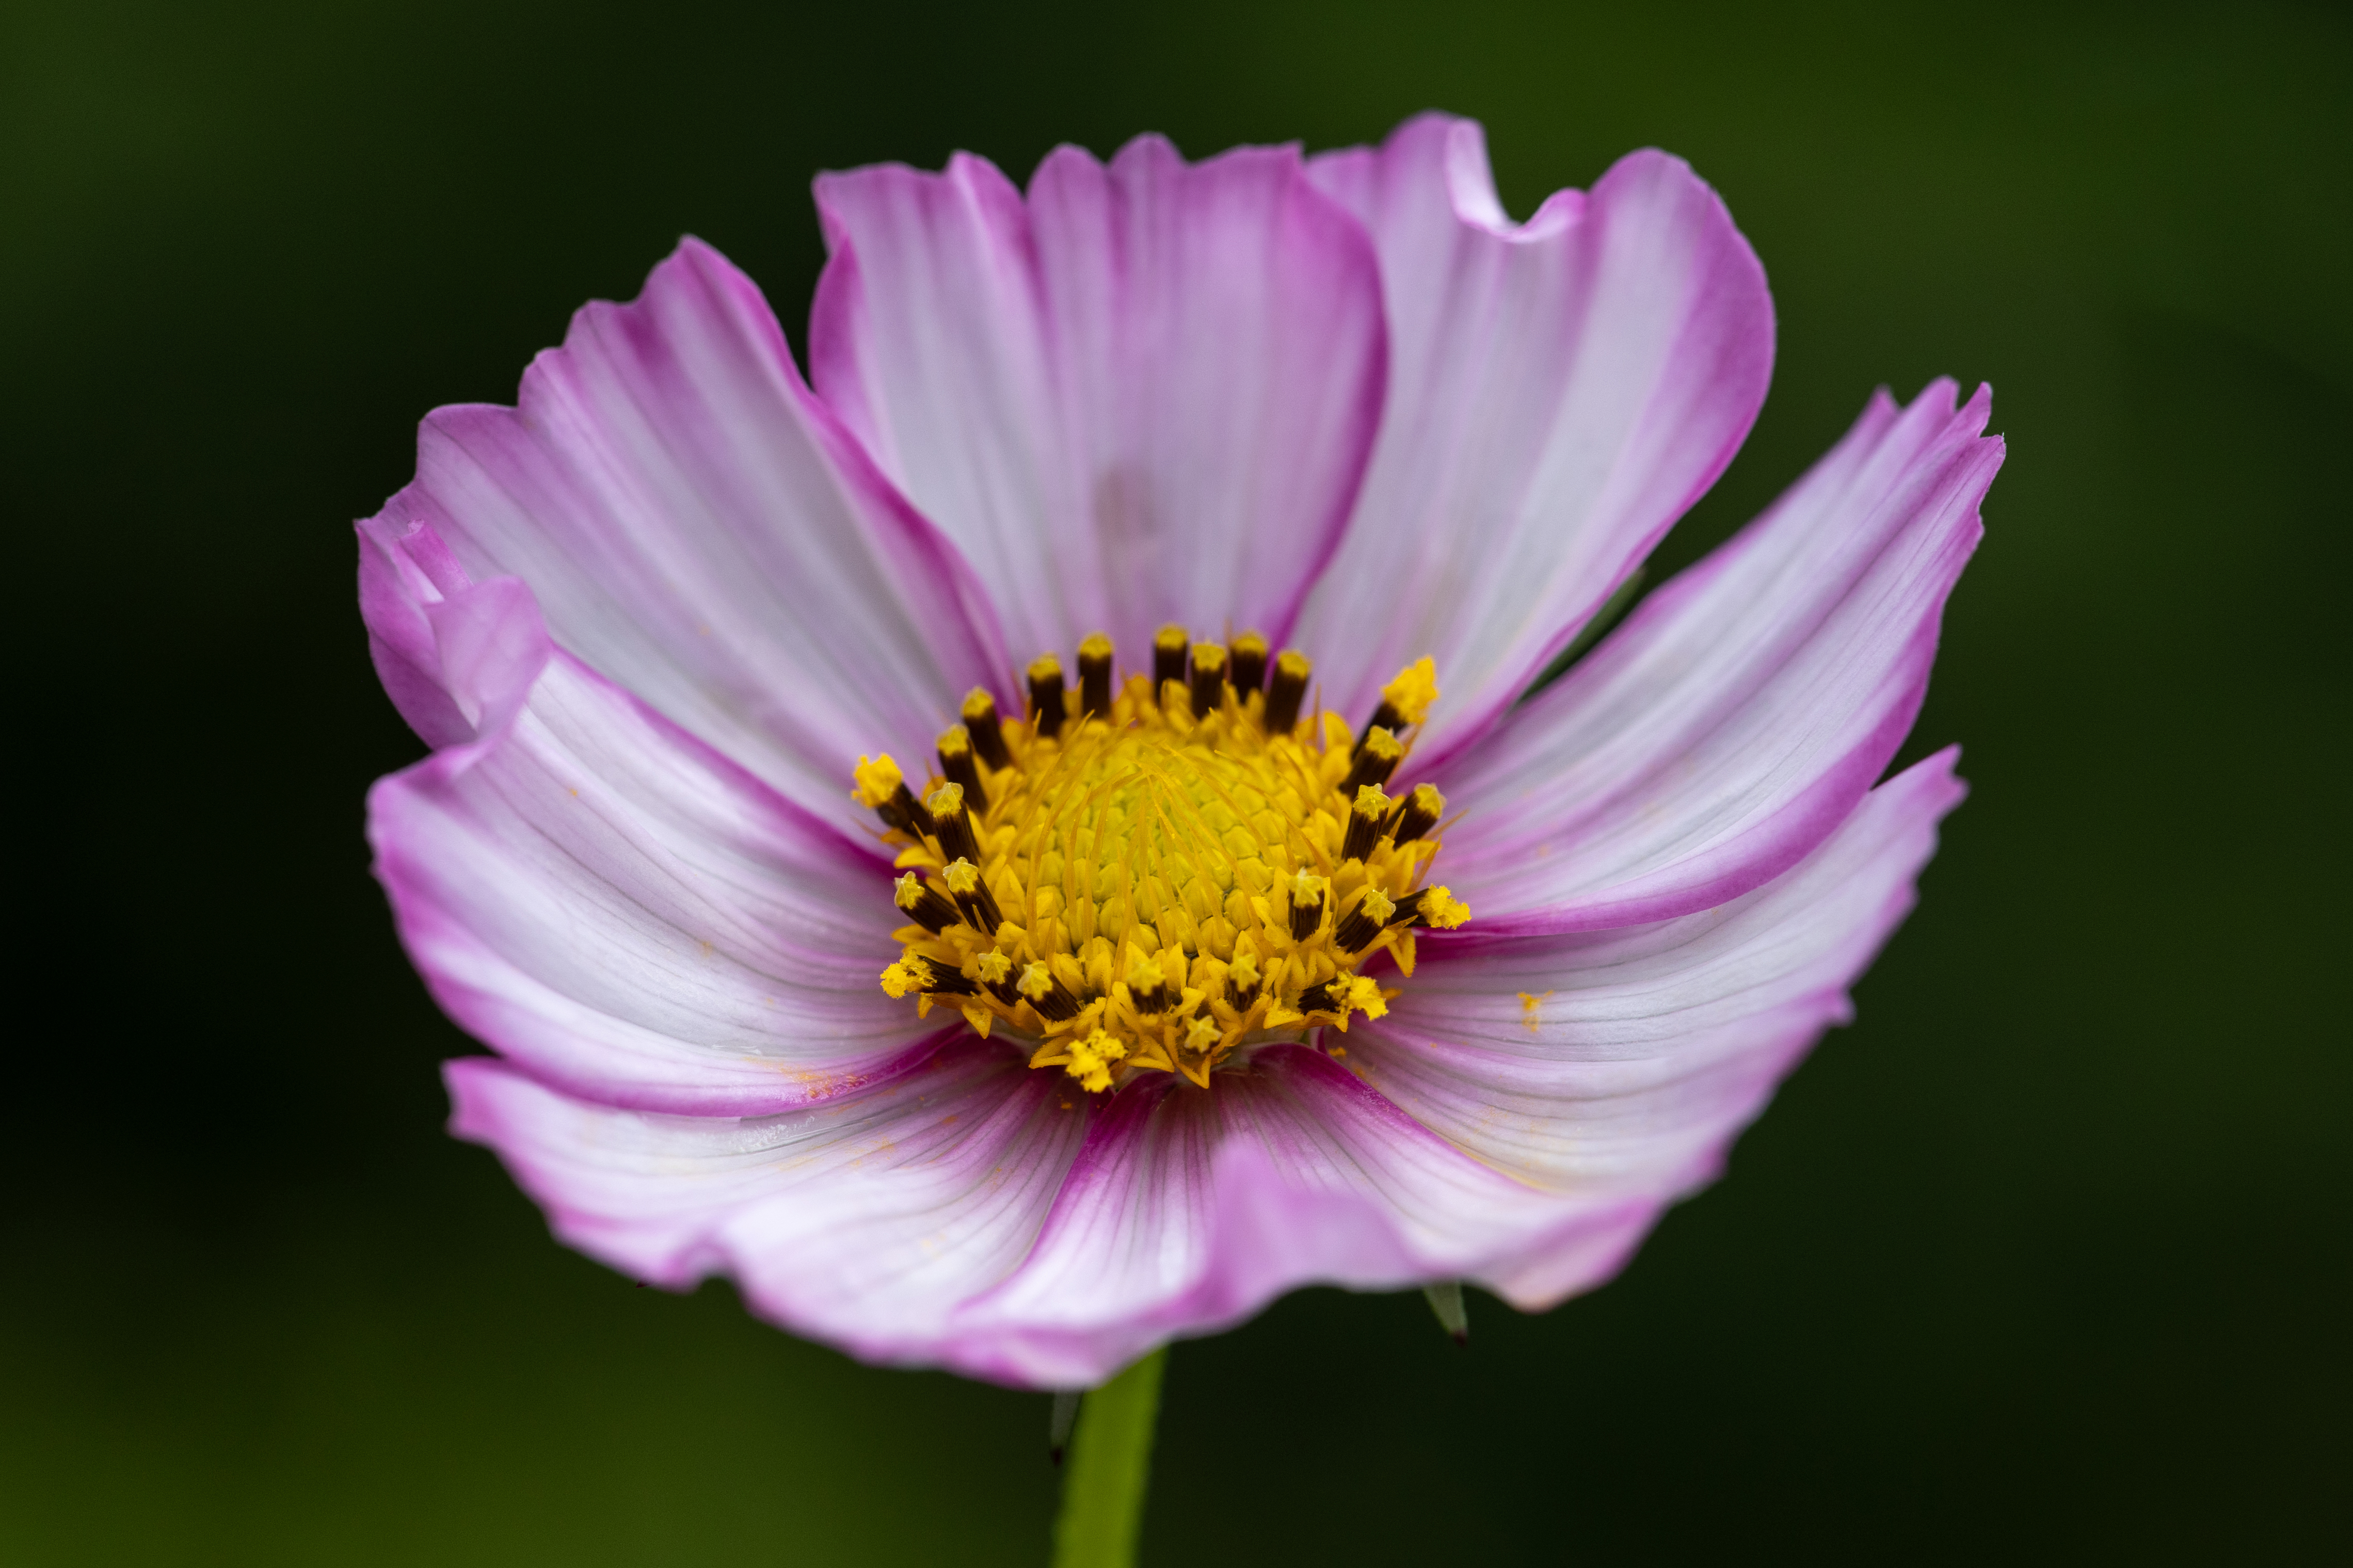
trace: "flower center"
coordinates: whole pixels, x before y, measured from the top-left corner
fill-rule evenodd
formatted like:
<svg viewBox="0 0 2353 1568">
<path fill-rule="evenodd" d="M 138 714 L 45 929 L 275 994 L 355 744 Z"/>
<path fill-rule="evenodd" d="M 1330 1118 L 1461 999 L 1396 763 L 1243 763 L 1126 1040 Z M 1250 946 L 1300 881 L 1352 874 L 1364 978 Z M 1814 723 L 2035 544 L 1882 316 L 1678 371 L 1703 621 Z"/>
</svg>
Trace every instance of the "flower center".
<svg viewBox="0 0 2353 1568">
<path fill-rule="evenodd" d="M 987 691 L 976 689 L 938 744 L 939 773 L 918 797 L 891 756 L 859 761 L 854 798 L 878 812 L 898 853 L 902 957 L 881 976 L 889 995 L 956 1007 L 984 1037 L 999 1025 L 1037 1042 L 1031 1066 L 1060 1068 L 1094 1092 L 1144 1071 L 1180 1072 L 1202 1087 L 1219 1064 L 1250 1044 L 1384 1014 L 1391 995 L 1363 972 L 1383 951 L 1410 977 L 1416 926 L 1457 927 L 1470 913 L 1445 888 L 1425 886 L 1445 803 L 1431 784 L 1390 793 L 1413 729 L 1438 695 L 1430 658 L 1401 671 L 1360 733 L 1330 711 L 1302 712 L 1312 665 L 1294 650 L 1269 662 L 1265 640 L 1248 633 L 1228 647 L 1191 644 L 1182 628 L 1166 627 L 1154 639 L 1153 673 L 1114 681 L 1113 643 L 1099 634 L 1081 644 L 1075 691 L 1050 652 L 1030 665 L 1026 717 L 1002 721 Z"/>
</svg>

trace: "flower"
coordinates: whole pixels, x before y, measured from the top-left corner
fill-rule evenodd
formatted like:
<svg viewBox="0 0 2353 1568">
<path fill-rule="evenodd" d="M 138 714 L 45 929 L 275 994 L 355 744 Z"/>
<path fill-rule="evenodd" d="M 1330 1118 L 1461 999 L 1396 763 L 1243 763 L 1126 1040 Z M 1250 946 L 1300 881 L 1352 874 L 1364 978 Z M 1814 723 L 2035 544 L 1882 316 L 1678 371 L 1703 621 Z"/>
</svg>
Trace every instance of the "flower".
<svg viewBox="0 0 2353 1568">
<path fill-rule="evenodd" d="M 1556 681 L 1525 696 L 1732 457 L 1765 395 L 1774 323 L 1762 270 L 1715 194 L 1678 159 L 1641 152 L 1514 226 L 1495 199 L 1477 125 L 1431 114 L 1369 150 L 1240 149 L 1195 165 L 1146 137 L 1106 164 L 1061 148 L 1022 193 L 979 158 L 821 177 L 817 194 L 830 257 L 815 298 L 806 384 L 762 295 L 708 246 L 686 240 L 630 305 L 590 304 L 523 378 L 518 407 L 448 406 L 424 421 L 416 479 L 361 525 L 361 605 L 385 689 L 434 752 L 372 790 L 369 832 L 403 941 L 442 1007 L 498 1054 L 448 1064 L 457 1133 L 493 1147 L 572 1246 L 669 1288 L 725 1271 L 764 1316 L 867 1357 L 1047 1387 L 1087 1386 L 1165 1340 L 1229 1326 L 1302 1282 L 1377 1289 L 1467 1278 L 1530 1310 L 1609 1279 L 1667 1205 L 1705 1182 L 1900 920 L 1959 785 L 1949 750 L 1877 784 L 1922 702 L 1944 601 L 1973 548 L 2001 445 L 1943 381 L 1905 408 L 1880 393 L 1835 449 L 1725 547 L 1655 592 Z"/>
</svg>

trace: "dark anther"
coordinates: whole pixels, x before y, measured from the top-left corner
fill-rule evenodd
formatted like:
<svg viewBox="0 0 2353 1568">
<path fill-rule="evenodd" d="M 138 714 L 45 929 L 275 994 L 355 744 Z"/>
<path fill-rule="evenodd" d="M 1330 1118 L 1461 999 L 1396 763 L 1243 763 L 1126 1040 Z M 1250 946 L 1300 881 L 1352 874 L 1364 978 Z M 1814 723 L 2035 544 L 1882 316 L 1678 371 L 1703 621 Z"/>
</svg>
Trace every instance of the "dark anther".
<svg viewBox="0 0 2353 1568">
<path fill-rule="evenodd" d="M 1030 717 L 1037 735 L 1042 738 L 1052 738 L 1058 735 L 1065 719 L 1064 678 L 1058 658 L 1050 651 L 1032 661 L 1028 670 Z"/>
<path fill-rule="evenodd" d="M 1343 798 L 1353 799 L 1363 784 L 1385 784 L 1394 772 L 1404 753 L 1404 747 L 1386 728 L 1375 728 L 1358 749 L 1351 770 L 1339 787 Z"/>
<path fill-rule="evenodd" d="M 1229 647 L 1230 680 L 1239 695 L 1245 696 L 1262 688 L 1265 676 L 1268 653 L 1266 639 L 1258 632 L 1246 632 L 1233 639 Z"/>
<path fill-rule="evenodd" d="M 1247 952 L 1238 954 L 1227 975 L 1229 1005 L 1239 1010 L 1246 1010 L 1256 1001 L 1261 986 L 1261 979 L 1254 958 Z"/>
<path fill-rule="evenodd" d="M 951 781 L 934 790 L 924 802 L 934 822 L 934 833 L 944 859 L 965 858 L 978 864 L 981 856 L 962 785 Z"/>
<path fill-rule="evenodd" d="M 1103 633 L 1092 634 L 1081 643 L 1078 654 L 1081 685 L 1081 711 L 1082 716 L 1108 718 L 1111 710 L 1113 644 Z"/>
<path fill-rule="evenodd" d="M 1311 660 L 1295 650 L 1286 650 L 1277 658 L 1266 703 L 1264 725 L 1269 735 L 1288 733 L 1296 723 L 1312 669 Z"/>
<path fill-rule="evenodd" d="M 878 816 L 888 826 L 919 838 L 928 837 L 935 830 L 932 816 L 902 781 L 895 789 L 891 798 L 876 808 Z"/>
<path fill-rule="evenodd" d="M 982 782 L 974 748 L 966 726 L 955 725 L 944 731 L 938 742 L 937 751 L 943 774 L 950 781 L 960 785 L 971 810 L 986 813 L 989 799 Z"/>
<path fill-rule="evenodd" d="M 1042 1017 L 1050 1022 L 1059 1022 L 1075 1016 L 1081 1009 L 1078 1000 L 1044 963 L 1034 963 L 1027 966 L 1018 985 L 1018 992 Z"/>
<path fill-rule="evenodd" d="M 962 918 L 956 906 L 935 888 L 924 883 L 912 872 L 907 872 L 895 884 L 894 902 L 901 910 L 926 930 L 936 933 Z"/>
<path fill-rule="evenodd" d="M 1168 680 L 1182 681 L 1185 678 L 1189 638 L 1185 627 L 1172 624 L 1162 627 L 1155 637 L 1153 689 L 1155 700 Z"/>
<path fill-rule="evenodd" d="M 1384 731 L 1393 736 L 1406 726 L 1404 716 L 1385 698 L 1378 705 L 1356 739 L 1352 754 L 1359 757 L 1376 731 Z"/>
<path fill-rule="evenodd" d="M 1289 923 L 1293 941 L 1303 942 L 1316 931 L 1322 921 L 1324 910 L 1324 889 L 1320 879 L 1309 878 L 1314 884 L 1313 897 L 1303 899 L 1295 882 L 1293 889 Z"/>
<path fill-rule="evenodd" d="M 1225 648 L 1214 644 L 1201 644 L 1192 649 L 1191 705 L 1195 719 L 1204 719 L 1222 708 L 1227 654 Z"/>
<path fill-rule="evenodd" d="M 1388 814 L 1390 800 L 1377 784 L 1359 787 L 1352 804 L 1345 829 L 1342 855 L 1343 861 L 1369 858 L 1380 837 L 1384 821 Z"/>
<path fill-rule="evenodd" d="M 976 688 L 965 700 L 962 708 L 962 717 L 975 752 L 991 769 L 1002 769 L 1010 765 L 1011 759 L 1004 740 L 996 704 L 990 693 L 984 689 Z"/>
<path fill-rule="evenodd" d="M 1424 889 L 1397 906 L 1388 923 L 1390 927 L 1404 926 L 1409 929 L 1430 925 L 1431 904 L 1444 890 L 1433 888 Z"/>
<path fill-rule="evenodd" d="M 1398 808 L 1389 829 L 1389 836 L 1400 847 L 1421 838 L 1436 826 L 1444 810 L 1444 797 L 1433 785 L 1423 784 L 1417 786 Z"/>
<path fill-rule="evenodd" d="M 1166 1010 L 1176 999 L 1176 992 L 1167 984 L 1157 959 L 1147 959 L 1130 971 L 1127 980 L 1131 997 L 1139 1014 L 1155 1015 Z"/>
<path fill-rule="evenodd" d="M 994 936 L 1004 922 L 1000 908 L 976 866 L 970 858 L 961 858 L 951 862 L 942 873 L 941 879 L 955 897 L 968 923 L 985 935 Z"/>
<path fill-rule="evenodd" d="M 1336 1014 L 1344 1010 L 1336 994 L 1345 984 L 1336 978 L 1303 990 L 1297 1004 L 1297 1010 L 1303 1014 L 1321 1012 Z"/>
<path fill-rule="evenodd" d="M 1335 946 L 1343 952 L 1355 952 L 1371 943 L 1390 922 L 1396 911 L 1394 903 L 1377 889 L 1368 889 L 1337 925 L 1335 933 Z"/>
<path fill-rule="evenodd" d="M 919 990 L 931 994 L 973 995 L 979 992 L 976 984 L 955 971 L 945 969 L 934 962 L 917 957 L 906 961 L 909 967 L 919 970 Z"/>
</svg>

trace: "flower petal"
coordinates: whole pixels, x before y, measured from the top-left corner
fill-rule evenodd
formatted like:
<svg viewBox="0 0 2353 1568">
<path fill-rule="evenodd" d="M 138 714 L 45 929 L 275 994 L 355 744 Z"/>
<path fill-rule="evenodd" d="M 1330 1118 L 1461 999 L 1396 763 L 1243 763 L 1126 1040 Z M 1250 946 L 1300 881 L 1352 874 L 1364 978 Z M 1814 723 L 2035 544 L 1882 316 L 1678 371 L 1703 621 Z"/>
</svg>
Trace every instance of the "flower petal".
<svg viewBox="0 0 2353 1568">
<path fill-rule="evenodd" d="M 1092 1385 L 1159 1342 L 1227 1327 L 1288 1289 L 1316 1281 L 1377 1289 L 1452 1276 L 1479 1279 L 1532 1309 L 1610 1276 L 1666 1204 L 1714 1173 L 1725 1144 L 1823 1026 L 1848 1016 L 1844 990 L 1910 905 L 1912 879 L 1933 848 L 1935 822 L 1961 795 L 1947 752 L 1877 790 L 1841 833 L 1790 875 L 1728 909 L 1631 931 L 1473 943 L 1431 961 L 1382 1023 L 1360 1022 L 1345 1039 L 1356 1077 L 1306 1046 L 1272 1045 L 1203 1094 L 1163 1079 L 1134 1083 L 1100 1110 L 999 1045 L 963 1037 L 899 1077 L 778 1116 L 686 1118 L 582 1102 L 505 1065 L 473 1058 L 448 1066 L 459 1133 L 495 1147 L 568 1242 L 620 1268 L 673 1288 L 723 1269 L 765 1315 L 871 1359 L 944 1366 L 1008 1383 L 1065 1387 Z M 1545 986 L 1533 1017 L 1512 987 Z"/>
<path fill-rule="evenodd" d="M 1189 166 L 1164 139 L 1142 137 L 1104 167 L 1078 148 L 1058 148 L 1039 168 L 1027 200 L 987 161 L 959 153 L 939 175 L 892 164 L 819 177 L 816 190 L 831 255 L 812 312 L 813 381 L 908 495 L 961 546 L 988 585 L 1016 653 L 1071 649 L 1090 631 L 1110 631 L 1132 665 L 1143 662 L 1155 626 L 1175 620 L 1202 637 L 1254 626 L 1280 638 L 1344 526 L 1379 416 L 1387 359 L 1377 265 L 1360 226 L 1307 184 L 1295 148 L 1245 148 Z"/>
<path fill-rule="evenodd" d="M 1417 1124 L 1317 1050 L 1288 1044 L 1261 1048 L 1245 1070 L 1219 1072 L 1208 1094 L 1162 1080 L 1139 1082 L 1121 1093 L 1092 1130 L 1030 1258 L 1005 1285 L 958 1314 L 955 1363 L 1000 1380 L 1053 1386 L 1090 1386 L 1167 1338 L 1214 1331 L 1243 1319 L 1285 1290 L 1314 1282 L 1377 1289 L 1479 1272 L 1492 1258 L 1523 1249 L 1533 1233 L 1558 1250 L 1615 1260 L 1639 1234 L 1643 1214 L 1582 1204 L 1570 1212 L 1557 1198 L 1479 1165 Z"/>
<path fill-rule="evenodd" d="M 1948 748 L 1873 791 L 1836 833 L 1783 877 L 1723 908 L 1630 930 L 1427 945 L 1422 964 L 1384 1019 L 1350 1031 L 1350 1062 L 1391 1101 L 1489 1166 L 1554 1194 L 1562 1204 L 1622 1212 L 1630 1202 L 1655 1210 L 1716 1175 L 1730 1142 L 1826 1027 L 1852 1017 L 1847 990 L 1913 906 L 1915 878 L 1934 852 L 1937 822 L 1965 794 Z M 1520 1306 L 1537 1308 L 1599 1280 L 1587 1254 L 1556 1251 L 1542 1238 L 1493 1260 L 1477 1276 Z"/>
<path fill-rule="evenodd" d="M 512 574 L 532 585 L 556 642 L 795 798 L 845 824 L 862 821 L 848 799 L 849 771 L 860 752 L 893 748 L 920 759 L 974 683 L 1016 695 L 985 597 L 955 551 L 898 496 L 801 379 L 757 289 L 713 250 L 691 238 L 654 270 L 634 304 L 592 303 L 576 314 L 563 348 L 540 355 L 523 378 L 518 408 L 476 405 L 438 408 L 420 428 L 417 478 L 365 526 L 385 544 L 429 523 L 447 546 L 446 571 L 464 580 Z M 451 727 L 429 716 L 420 731 L 439 744 Z"/>
<path fill-rule="evenodd" d="M 369 797 L 370 836 L 404 942 L 445 1011 L 479 1038 L 572 1091 L 611 1102 L 666 1110 L 754 1113 L 824 1099 L 904 1070 L 940 1030 L 883 995 L 877 976 L 895 956 L 888 863 L 796 807 L 560 651 L 548 657 L 524 691 L 504 694 L 505 720 L 376 784 Z M 476 626 L 467 647 L 528 643 L 538 623 L 528 592 L 510 578 L 470 588 L 433 606 L 444 625 L 469 616 L 525 624 Z"/>
<path fill-rule="evenodd" d="M 494 578 L 477 585 L 459 568 L 437 533 L 421 524 L 400 527 L 379 518 L 361 522 L 360 599 L 373 661 L 394 705 L 423 739 L 435 747 L 460 744 L 511 721 L 553 650 L 530 588 L 514 578 Z"/>
<path fill-rule="evenodd" d="M 1983 531 L 1978 510 L 2004 454 L 2001 440 L 1980 436 L 1990 411 L 1986 389 L 1957 412 L 1952 384 L 1939 381 L 1900 414 L 1883 392 L 1851 433 L 1767 513 L 1715 553 L 1653 595 L 1592 654 L 1518 710 L 1442 781 L 1466 816 L 1447 839 L 1447 879 L 1467 897 L 1485 934 L 1594 929 L 1657 920 L 1724 903 L 1792 866 L 1844 819 L 1900 746 L 1925 695 L 1944 602 Z"/>
<path fill-rule="evenodd" d="M 1031 1243 L 1090 1118 L 1060 1076 L 1028 1069 L 1018 1054 L 967 1036 L 896 1082 L 786 1114 L 754 1118 L 687 1117 L 625 1110 L 575 1100 L 506 1065 L 476 1057 L 447 1064 L 457 1134 L 493 1147 L 567 1244 L 648 1281 L 680 1289 L 713 1272 L 730 1273 L 762 1315 L 873 1361 L 953 1364 L 946 1323 L 957 1306 L 1011 1272 Z"/>
<path fill-rule="evenodd" d="M 1652 150 L 1623 158 L 1591 190 L 1556 193 L 1525 226 L 1512 226 L 1496 198 L 1478 124 L 1429 114 L 1402 125 L 1379 150 L 1356 149 L 1314 159 L 1310 177 L 1358 214 L 1378 247 L 1393 350 L 1388 407 L 1356 516 L 1341 549 L 1312 595 L 1295 640 L 1318 660 L 1326 702 L 1358 722 L 1375 708 L 1382 683 L 1419 656 L 1435 657 L 1445 695 L 1419 742 L 1425 765 L 1437 765 L 1479 734 L 1528 686 L 1731 459 L 1764 399 L 1773 356 L 1773 312 L 1761 268 L 1715 194 L 1681 161 Z"/>
</svg>

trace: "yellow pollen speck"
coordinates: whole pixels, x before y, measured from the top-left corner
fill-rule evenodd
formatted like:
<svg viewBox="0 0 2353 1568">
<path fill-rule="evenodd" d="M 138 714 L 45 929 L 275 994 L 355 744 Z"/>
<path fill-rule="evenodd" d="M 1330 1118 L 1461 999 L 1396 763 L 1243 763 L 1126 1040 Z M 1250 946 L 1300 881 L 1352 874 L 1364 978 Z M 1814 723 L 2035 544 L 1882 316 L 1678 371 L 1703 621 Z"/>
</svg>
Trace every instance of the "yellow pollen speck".
<svg viewBox="0 0 2353 1568">
<path fill-rule="evenodd" d="M 1535 1031 L 1541 1024 L 1540 1005 L 1543 1000 L 1554 994 L 1549 990 L 1540 995 L 1524 992 L 1517 994 L 1523 1009 L 1522 1025 L 1532 1032 Z"/>
<path fill-rule="evenodd" d="M 885 994 L 919 1009 L 948 1009 L 1093 1094 L 1147 1073 L 1180 1073 L 1200 1086 L 1263 1042 L 1303 1039 L 1314 1026 L 1385 1016 L 1391 994 L 1363 967 L 1389 962 L 1409 981 L 1417 926 L 1458 927 L 1470 913 L 1446 889 L 1423 886 L 1440 852 L 1437 792 L 1416 784 L 1398 731 L 1420 722 L 1437 693 L 1433 662 L 1422 659 L 1389 685 L 1371 722 L 1314 708 L 1311 663 L 1293 649 L 1269 662 L 1263 639 L 1192 644 L 1173 627 L 1124 670 L 1109 638 L 1091 636 L 1079 650 L 1080 690 L 1063 687 L 1063 659 L 1044 655 L 1031 666 L 1029 702 L 1009 716 L 983 690 L 965 701 L 966 731 L 943 746 L 944 763 L 965 775 L 924 791 L 919 809 L 892 758 L 860 759 L 856 795 L 895 830 L 900 871 L 890 893 L 903 952 L 881 975 Z M 1186 680 L 1156 691 L 1152 678 L 1183 647 Z"/>
<path fill-rule="evenodd" d="M 1467 905 L 1453 898 L 1450 889 L 1441 886 L 1426 889 L 1422 897 L 1421 910 L 1424 922 L 1436 929 L 1450 930 L 1459 927 L 1470 918 L 1471 912 Z"/>
<path fill-rule="evenodd" d="M 1103 1092 L 1112 1085 L 1112 1065 L 1124 1058 L 1127 1053 L 1124 1042 L 1098 1027 L 1085 1037 L 1071 1045 L 1065 1071 L 1091 1092 Z"/>
<path fill-rule="evenodd" d="M 1407 724 L 1419 724 L 1440 694 L 1436 682 L 1434 659 L 1426 656 L 1404 669 L 1382 689 L 1383 701 Z"/>
<path fill-rule="evenodd" d="M 856 788 L 852 798 L 871 809 L 880 807 L 892 798 L 903 782 L 903 775 L 893 759 L 888 753 L 871 759 L 861 755 L 853 773 Z"/>
</svg>

